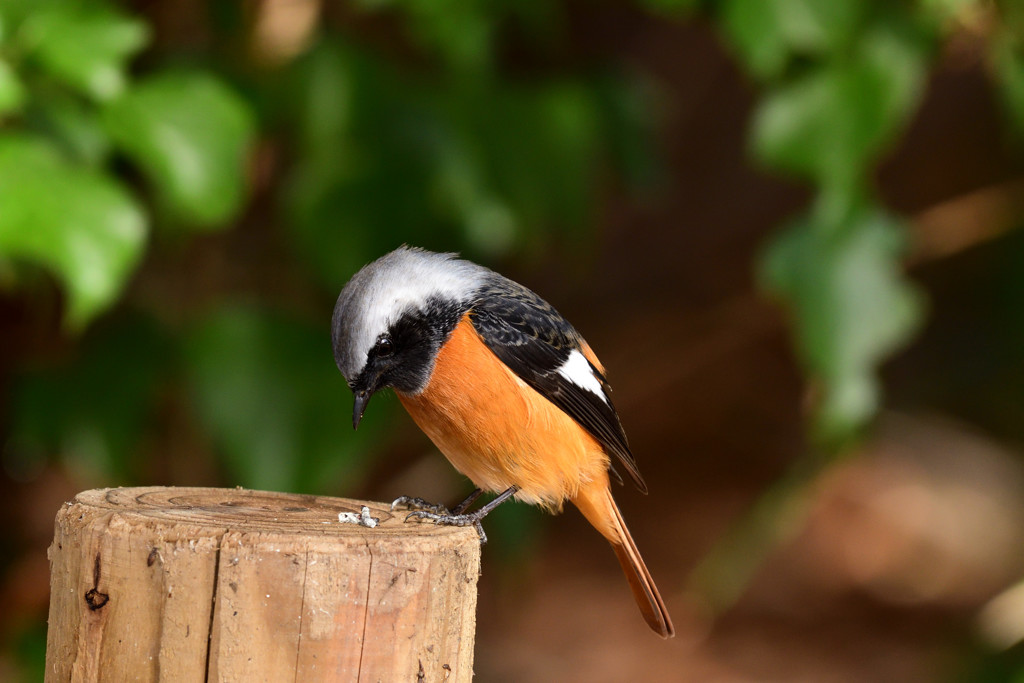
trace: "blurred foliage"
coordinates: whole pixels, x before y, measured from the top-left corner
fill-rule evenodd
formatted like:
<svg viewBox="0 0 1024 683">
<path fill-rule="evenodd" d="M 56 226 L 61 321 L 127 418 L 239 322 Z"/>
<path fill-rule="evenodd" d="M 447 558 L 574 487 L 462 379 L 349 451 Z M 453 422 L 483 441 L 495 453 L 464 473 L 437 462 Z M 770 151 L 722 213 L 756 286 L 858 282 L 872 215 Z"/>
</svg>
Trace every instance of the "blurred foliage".
<svg viewBox="0 0 1024 683">
<path fill-rule="evenodd" d="M 556 78 L 527 83 L 456 76 L 429 82 L 338 39 L 324 39 L 294 65 L 281 87 L 284 109 L 277 114 L 294 134 L 295 161 L 285 184 L 286 225 L 302 255 L 330 289 L 338 289 L 359 266 L 403 240 L 446 245 L 493 258 L 518 245 L 543 244 L 554 231 L 578 231 L 590 222 L 596 183 L 607 158 L 640 182 L 652 173 L 648 164 L 630 162 L 647 157 L 647 127 L 639 102 L 643 92 L 607 75 Z"/>
<path fill-rule="evenodd" d="M 750 154 L 766 168 L 810 183 L 815 195 L 809 208 L 786 224 L 764 249 L 758 264 L 760 284 L 790 312 L 795 351 L 811 385 L 811 453 L 795 464 L 704 560 L 690 578 L 718 610 L 733 604 L 768 551 L 801 528 L 810 483 L 828 461 L 848 452 L 881 406 L 880 364 L 907 343 L 923 323 L 924 295 L 902 272 L 907 237 L 907 222 L 884 207 L 874 191 L 873 180 L 877 167 L 919 108 L 926 78 L 942 57 L 942 42 L 960 31 L 974 35 L 986 51 L 996 90 L 1005 103 L 1010 127 L 1024 124 L 1019 70 L 1024 50 L 1020 3 L 949 0 L 895 3 L 880 0 L 723 0 L 709 4 L 726 40 L 761 91 L 750 130 Z"/>
<path fill-rule="evenodd" d="M 786 228 L 766 250 L 761 263 L 762 284 L 791 310 L 797 353 L 817 391 L 812 432 L 816 444 L 831 452 L 848 444 L 876 413 L 881 400 L 876 368 L 895 350 L 906 343 L 920 325 L 923 311 L 922 294 L 901 274 L 905 225 L 879 203 L 871 183 L 877 164 L 918 108 L 928 70 L 941 56 L 940 41 L 953 33 L 988 23 L 987 46 L 995 80 L 1013 125 L 1024 124 L 1024 14 L 1019 3 L 936 0 L 918 3 L 855 0 L 724 0 L 715 4 L 724 35 L 763 91 L 753 119 L 751 146 L 754 157 L 767 166 L 811 182 L 817 195 L 810 209 Z"/>
<path fill-rule="evenodd" d="M 996 76 L 1000 85 L 999 93 L 1006 107 L 1010 121 L 1015 125 L 1018 136 L 1024 141 L 1024 4 L 1007 0 L 999 4 L 1002 20 L 992 42 L 993 58 Z"/>
<path fill-rule="evenodd" d="M 921 318 L 920 294 L 900 273 L 902 224 L 879 205 L 870 188 L 870 179 L 880 156 L 916 110 L 937 34 L 932 17 L 901 4 L 852 0 L 787 0 L 772 3 L 732 0 L 723 3 L 723 26 L 751 73 L 765 84 L 765 92 L 753 118 L 752 152 L 762 163 L 813 182 L 818 195 L 811 209 L 782 233 L 764 255 L 763 284 L 786 302 L 793 312 L 797 351 L 820 394 L 814 432 L 820 444 L 834 447 L 845 442 L 877 412 L 880 392 L 875 375 L 878 364 L 913 333 Z"/>
<path fill-rule="evenodd" d="M 185 337 L 185 357 L 196 416 L 220 447 L 230 479 L 250 488 L 326 492 L 354 489 L 363 471 L 370 445 L 382 438 L 385 417 L 369 421 L 354 435 L 343 412 L 339 410 L 339 382 L 331 355 L 325 353 L 322 328 L 251 308 L 218 310 L 198 322 Z M 379 413 L 384 406 L 374 405 Z"/>
<path fill-rule="evenodd" d="M 45 465 L 46 454 L 58 454 L 66 467 L 88 484 L 99 485 L 108 481 L 141 480 L 143 474 L 137 452 L 156 409 L 160 396 L 179 365 L 169 336 L 150 320 L 135 316 L 90 328 L 74 357 L 62 364 L 37 370 L 25 376 L 15 388 L 12 421 L 23 467 L 28 467 L 34 459 Z"/>
<path fill-rule="evenodd" d="M 246 104 L 217 79 L 206 73 L 166 72 L 146 78 L 102 111 L 102 122 L 113 143 L 146 174 L 161 201 L 184 220 L 199 225 L 218 225 L 236 215 L 246 195 L 242 171 L 253 132 L 252 114 Z"/>
<path fill-rule="evenodd" d="M 68 290 L 67 318 L 78 327 L 97 311 L 114 300 L 139 257 L 144 246 L 146 221 L 143 213 L 131 195 L 113 178 L 87 166 L 68 163 L 61 153 L 43 137 L 26 133 L 0 132 L 0 251 L 7 256 L 33 260 L 61 274 Z"/>
<path fill-rule="evenodd" d="M 388 439 L 386 414 L 366 421 L 354 436 L 348 428 L 346 388 L 332 368 L 327 326 L 333 297 L 357 267 L 404 241 L 488 260 L 566 240 L 579 249 L 593 221 L 599 188 L 613 173 L 635 188 L 657 177 L 652 88 L 646 76 L 615 65 L 570 66 L 522 74 L 504 64 L 509 36 L 530 36 L 516 49 L 550 56 L 566 33 L 569 9 L 543 0 L 362 0 L 341 10 L 353 22 L 379 18 L 400 47 L 347 31 L 321 16 L 291 54 L 242 56 L 256 24 L 234 0 L 206 2 L 198 21 L 209 34 L 185 45 L 154 39 L 158 27 L 146 5 L 102 0 L 1 0 L 0 5 L 0 280 L 6 287 L 39 288 L 41 270 L 59 281 L 67 331 L 80 337 L 67 354 L 22 371 L 13 390 L 8 458 L 27 474 L 54 460 L 88 484 L 158 483 L 141 447 L 166 402 L 189 404 L 196 425 L 216 453 L 224 482 L 262 488 L 347 493 L 363 481 L 370 449 Z M 807 210 L 789 220 L 759 259 L 760 282 L 791 312 L 794 346 L 814 389 L 813 441 L 831 454 L 850 442 L 875 414 L 882 399 L 877 367 L 919 328 L 925 309 L 920 291 L 902 274 L 907 224 L 883 205 L 872 185 L 877 166 L 913 117 L 946 38 L 965 31 L 980 40 L 1009 123 L 1024 140 L 1024 5 L 1010 0 L 639 0 L 640 9 L 680 22 L 698 13 L 710 19 L 759 93 L 750 125 L 750 154 L 763 167 L 809 184 L 815 196 Z M 264 296 L 242 304 L 232 292 L 209 303 L 184 299 L 180 316 L 168 314 L 129 287 L 140 263 L 224 232 L 272 231 L 283 270 L 299 279 L 315 311 L 302 316 L 281 314 Z M 525 530 L 536 518 L 509 512 L 496 521 Z M 492 533 L 519 544 L 525 535 Z"/>
<path fill-rule="evenodd" d="M 980 646 L 967 658 L 962 671 L 958 671 L 951 679 L 963 683 L 1018 683 L 1024 679 L 1024 643 L 1020 643 L 1004 651 L 993 651 L 989 648 Z"/>
<path fill-rule="evenodd" d="M 822 442 L 852 433 L 875 414 L 880 391 L 875 373 L 876 366 L 907 339 L 918 323 L 921 308 L 921 295 L 901 279 L 897 265 L 904 242 L 901 222 L 873 207 L 849 218 L 837 229 L 825 230 L 811 217 L 802 217 L 778 237 L 766 254 L 763 266 L 764 282 L 787 301 L 794 313 L 794 333 L 797 350 L 821 394 L 817 404 L 816 434 Z"/>
<path fill-rule="evenodd" d="M 115 163 L 121 155 L 135 162 L 152 181 L 153 193 L 162 204 L 195 222 L 222 222 L 236 214 L 244 201 L 244 157 L 254 133 L 249 110 L 228 87 L 207 73 L 154 73 L 139 82 L 128 76 L 129 60 L 147 45 L 150 31 L 144 21 L 102 0 L 8 0 L 0 9 L 0 142 L 0 258 L 38 263 L 61 279 L 68 295 L 67 322 L 77 329 L 117 300 L 144 251 L 150 219 L 124 173 L 119 173 Z"/>
</svg>

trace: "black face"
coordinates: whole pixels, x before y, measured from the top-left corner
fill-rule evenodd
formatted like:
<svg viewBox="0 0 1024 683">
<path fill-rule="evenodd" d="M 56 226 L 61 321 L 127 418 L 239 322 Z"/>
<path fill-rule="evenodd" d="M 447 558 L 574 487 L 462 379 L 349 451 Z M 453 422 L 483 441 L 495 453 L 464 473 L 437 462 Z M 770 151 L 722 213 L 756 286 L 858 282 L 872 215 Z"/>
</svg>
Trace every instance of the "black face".
<svg viewBox="0 0 1024 683">
<path fill-rule="evenodd" d="M 392 387 L 403 393 L 416 393 L 423 390 L 429 381 L 437 353 L 457 324 L 462 314 L 462 307 L 452 304 L 446 305 L 432 298 L 424 309 L 407 313 L 390 326 L 387 332 L 380 335 L 369 352 L 366 363 L 359 375 L 348 383 L 356 396 L 356 407 L 353 424 L 357 425 L 368 402 L 373 393 L 385 387 Z"/>
</svg>

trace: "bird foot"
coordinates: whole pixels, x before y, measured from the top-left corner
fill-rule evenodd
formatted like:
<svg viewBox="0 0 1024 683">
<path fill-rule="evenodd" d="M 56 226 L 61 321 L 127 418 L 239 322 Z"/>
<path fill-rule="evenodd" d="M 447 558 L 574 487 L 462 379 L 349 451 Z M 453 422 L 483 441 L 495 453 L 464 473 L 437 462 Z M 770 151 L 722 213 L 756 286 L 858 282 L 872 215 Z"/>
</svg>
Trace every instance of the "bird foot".
<svg viewBox="0 0 1024 683">
<path fill-rule="evenodd" d="M 403 506 L 412 511 L 406 516 L 405 522 L 412 518 L 431 520 L 435 525 L 454 526 L 474 526 L 478 533 L 482 545 L 487 542 L 487 537 L 482 527 L 481 520 L 494 509 L 512 496 L 520 489 L 515 484 L 504 491 L 491 501 L 473 513 L 462 514 L 479 497 L 482 492 L 479 488 L 475 490 L 464 500 L 450 510 L 444 505 L 431 503 L 419 498 L 404 496 L 397 498 L 392 504 L 392 511 L 398 506 Z"/>
<path fill-rule="evenodd" d="M 486 514 L 480 511 L 466 514 L 451 514 L 445 507 L 445 512 L 437 512 L 426 509 L 420 509 L 412 511 L 406 516 L 405 521 L 415 518 L 431 520 L 435 525 L 450 526 L 474 526 L 480 538 L 481 544 L 486 544 L 487 536 L 483 529 L 481 521 Z M 436 506 L 443 508 L 445 506 Z"/>
</svg>

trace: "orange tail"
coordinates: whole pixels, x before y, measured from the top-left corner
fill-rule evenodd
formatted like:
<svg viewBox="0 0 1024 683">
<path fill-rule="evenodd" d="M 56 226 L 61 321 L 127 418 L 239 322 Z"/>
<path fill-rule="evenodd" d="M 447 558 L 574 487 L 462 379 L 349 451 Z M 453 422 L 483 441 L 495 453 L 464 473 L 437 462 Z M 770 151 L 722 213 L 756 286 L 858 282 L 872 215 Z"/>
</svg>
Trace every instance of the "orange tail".
<svg viewBox="0 0 1024 683">
<path fill-rule="evenodd" d="M 582 490 L 572 501 L 590 523 L 610 541 L 631 587 L 637 605 L 649 627 L 665 639 L 675 635 L 671 619 L 661 596 L 625 524 L 608 485 L 605 481 L 603 486 L 596 483 Z"/>
</svg>

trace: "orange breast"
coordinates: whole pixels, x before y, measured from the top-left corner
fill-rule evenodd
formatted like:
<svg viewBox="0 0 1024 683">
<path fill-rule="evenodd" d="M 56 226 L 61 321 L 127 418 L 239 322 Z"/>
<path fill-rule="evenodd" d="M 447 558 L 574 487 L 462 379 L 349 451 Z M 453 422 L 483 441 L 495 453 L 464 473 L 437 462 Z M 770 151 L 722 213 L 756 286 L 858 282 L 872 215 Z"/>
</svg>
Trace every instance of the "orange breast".
<svg viewBox="0 0 1024 683">
<path fill-rule="evenodd" d="M 558 509 L 565 499 L 575 497 L 580 488 L 592 483 L 607 483 L 608 457 L 597 441 L 560 409 L 522 381 L 487 348 L 465 315 L 439 354 L 426 390 L 414 395 L 399 393 L 399 398 L 414 420 L 459 471 L 485 490 L 502 491 L 513 485 L 521 487 L 517 499 Z"/>
</svg>

